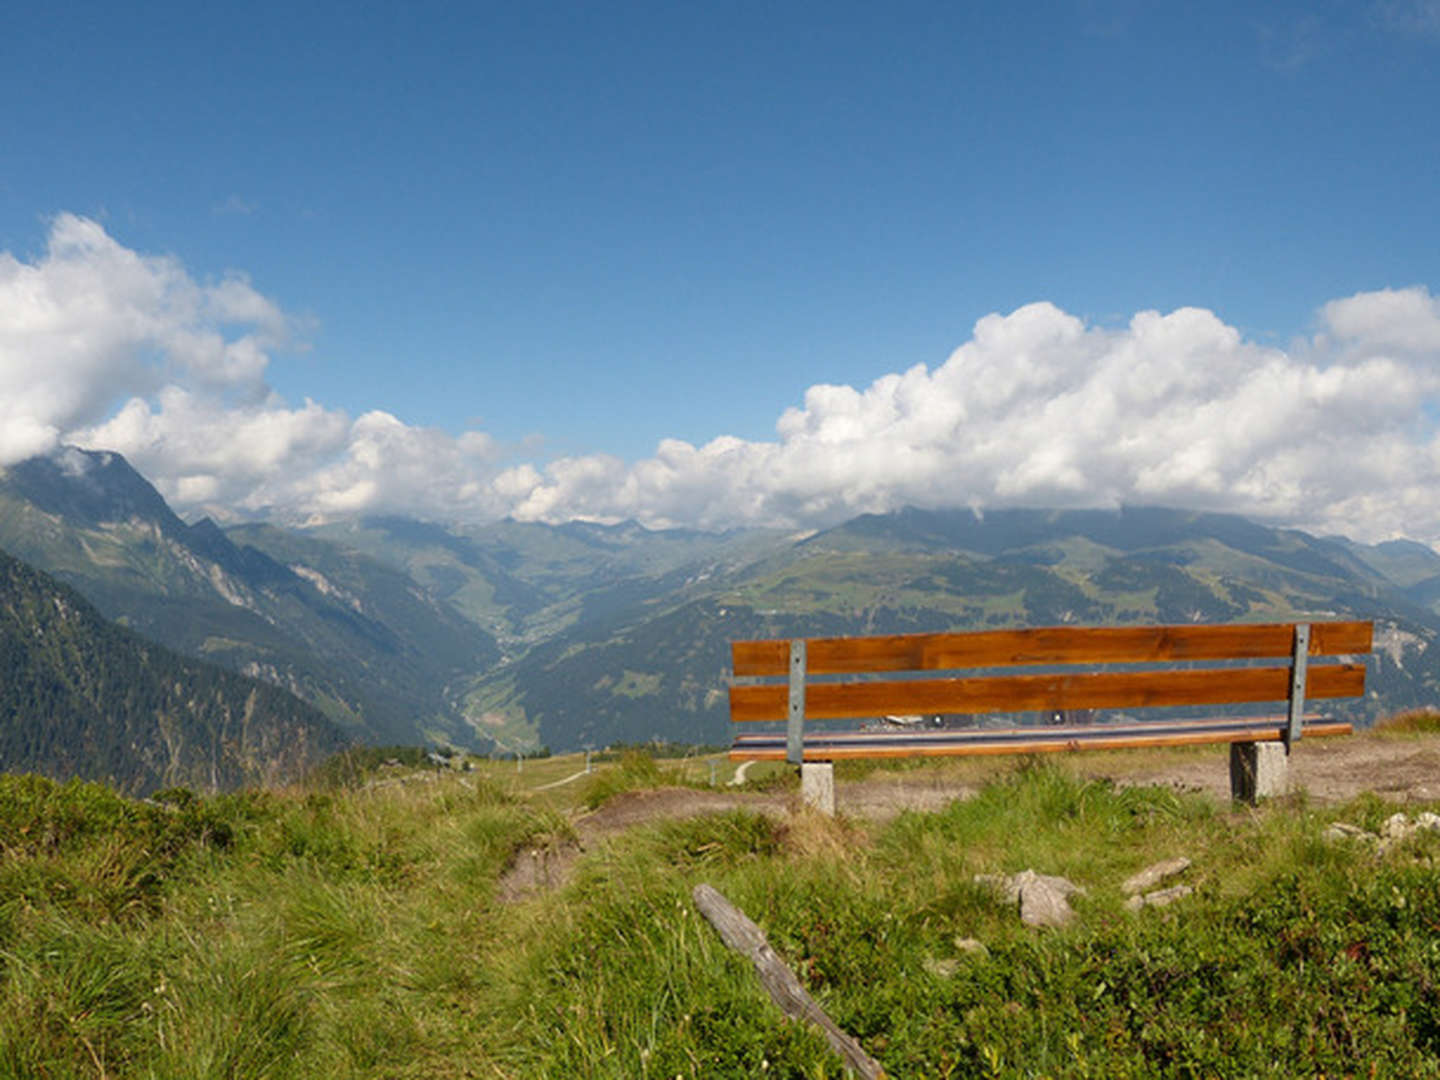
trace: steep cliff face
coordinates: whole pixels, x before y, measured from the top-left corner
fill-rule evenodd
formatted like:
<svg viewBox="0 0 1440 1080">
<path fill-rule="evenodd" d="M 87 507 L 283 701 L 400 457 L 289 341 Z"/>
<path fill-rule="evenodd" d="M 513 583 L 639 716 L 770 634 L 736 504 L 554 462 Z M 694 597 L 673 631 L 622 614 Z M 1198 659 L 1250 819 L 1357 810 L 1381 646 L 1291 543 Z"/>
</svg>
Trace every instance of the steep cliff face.
<svg viewBox="0 0 1440 1080">
<path fill-rule="evenodd" d="M 319 711 L 277 688 L 174 653 L 104 619 L 79 593 L 0 551 L 0 769 L 37 772 L 62 780 L 74 776 L 105 781 L 130 794 L 179 785 L 207 791 L 289 780 L 345 744 L 345 735 Z"/>
</svg>

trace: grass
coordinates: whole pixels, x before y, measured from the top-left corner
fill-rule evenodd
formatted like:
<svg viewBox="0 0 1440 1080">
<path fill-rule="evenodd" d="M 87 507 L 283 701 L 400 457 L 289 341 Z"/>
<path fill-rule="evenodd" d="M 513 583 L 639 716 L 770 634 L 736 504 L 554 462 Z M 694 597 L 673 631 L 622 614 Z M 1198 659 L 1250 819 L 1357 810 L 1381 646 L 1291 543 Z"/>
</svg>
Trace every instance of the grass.
<svg viewBox="0 0 1440 1080">
<path fill-rule="evenodd" d="M 1440 733 L 1440 711 L 1429 708 L 1412 710 L 1392 715 L 1378 720 L 1374 726 L 1375 731 L 1383 734 L 1400 735 L 1432 734 Z"/>
<path fill-rule="evenodd" d="M 526 795 L 512 773 L 420 771 L 412 782 L 345 783 L 205 799 L 174 791 L 153 805 L 125 800 L 99 786 L 0 776 L 0 1076 L 91 1077 L 839 1077 L 839 1065 L 818 1035 L 779 1017 L 744 960 L 725 948 L 688 899 L 695 883 L 707 880 L 753 917 L 822 1005 L 896 1076 L 1263 1076 L 1440 1074 L 1440 890 L 1435 887 L 1440 834 L 1420 833 L 1378 858 L 1367 845 L 1327 842 L 1323 828 L 1337 818 L 1373 829 L 1396 808 L 1372 795 L 1335 808 L 1295 800 L 1239 812 L 1196 795 L 1090 780 L 1049 760 L 1023 763 L 937 814 L 906 813 L 884 826 L 802 815 L 780 820 L 740 811 L 634 828 L 589 845 L 564 888 L 505 905 L 496 886 L 517 850 L 566 839 L 569 815 Z M 1032 932 L 973 877 L 1034 867 L 1085 885 L 1075 926 Z M 1175 854 L 1189 855 L 1194 895 L 1173 908 L 1125 912 L 1119 882 L 1144 865 Z M 675 778 L 637 756 L 562 788 L 578 806 L 596 794 Z"/>
</svg>

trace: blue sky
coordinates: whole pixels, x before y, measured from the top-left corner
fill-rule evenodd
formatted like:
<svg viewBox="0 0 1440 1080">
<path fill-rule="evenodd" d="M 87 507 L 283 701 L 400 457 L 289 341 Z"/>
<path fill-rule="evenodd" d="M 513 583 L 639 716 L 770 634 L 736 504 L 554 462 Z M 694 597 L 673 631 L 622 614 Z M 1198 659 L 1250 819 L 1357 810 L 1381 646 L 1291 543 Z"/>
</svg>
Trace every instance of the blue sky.
<svg viewBox="0 0 1440 1080">
<path fill-rule="evenodd" d="M 58 214 L 94 222 L 125 252 L 171 257 L 201 289 L 238 272 L 288 319 L 288 341 L 266 340 L 263 384 L 293 411 L 308 398 L 351 419 L 382 409 L 410 427 L 493 437 L 508 467 L 600 455 L 643 463 L 662 440 L 774 442 L 779 417 L 819 384 L 867 385 L 920 363 L 938 369 L 984 317 L 1044 301 L 1096 331 L 1126 328 L 1138 311 L 1206 308 L 1250 346 L 1287 350 L 1327 329 L 1318 312 L 1332 300 L 1416 287 L 1430 304 L 1440 250 L 1440 2 L 1153 5 L 1093 0 L 1037 4 L 508 4 L 116 5 L 61 2 L 7 12 L 0 66 L 0 249 L 25 268 L 44 264 Z M 113 397 L 58 426 L 93 431 L 143 387 L 117 380 Z M 185 468 L 171 449 L 148 458 L 177 498 Z M 1076 499 L 1144 496 L 1132 482 L 1082 485 Z M 1055 498 L 1065 484 L 1027 489 L 1026 498 Z M 252 506 L 286 504 L 272 489 Z"/>
</svg>

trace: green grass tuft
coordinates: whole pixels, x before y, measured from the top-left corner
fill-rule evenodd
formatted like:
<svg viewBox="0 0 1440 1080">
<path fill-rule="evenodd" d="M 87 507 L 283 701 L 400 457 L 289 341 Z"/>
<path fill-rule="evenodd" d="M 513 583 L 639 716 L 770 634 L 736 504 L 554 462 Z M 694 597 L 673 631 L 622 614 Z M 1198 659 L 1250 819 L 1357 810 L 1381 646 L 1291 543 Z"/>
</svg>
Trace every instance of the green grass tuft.
<svg viewBox="0 0 1440 1080">
<path fill-rule="evenodd" d="M 1398 713 L 1379 720 L 1374 726 L 1374 730 L 1383 734 L 1407 735 L 1440 733 L 1440 710 L 1425 708 Z"/>
<path fill-rule="evenodd" d="M 600 769 L 587 781 L 581 797 L 584 805 L 590 809 L 596 809 L 610 799 L 623 792 L 669 786 L 701 786 L 680 770 L 659 765 L 651 753 L 643 750 L 632 749 L 623 752 L 617 764 Z"/>
</svg>

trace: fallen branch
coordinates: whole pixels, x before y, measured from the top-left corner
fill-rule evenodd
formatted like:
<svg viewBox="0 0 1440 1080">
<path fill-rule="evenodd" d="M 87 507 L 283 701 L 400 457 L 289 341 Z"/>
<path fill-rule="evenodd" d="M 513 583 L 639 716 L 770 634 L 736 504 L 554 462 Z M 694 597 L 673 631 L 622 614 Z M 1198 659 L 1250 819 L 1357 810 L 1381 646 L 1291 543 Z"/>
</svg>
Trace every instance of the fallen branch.
<svg viewBox="0 0 1440 1080">
<path fill-rule="evenodd" d="M 863 1050 L 858 1042 L 835 1024 L 801 985 L 793 973 L 770 947 L 763 931 L 741 911 L 709 884 L 695 886 L 692 895 L 696 906 L 717 931 L 725 944 L 749 958 L 771 998 L 788 1017 L 813 1023 L 821 1028 L 828 1042 L 852 1070 L 865 1080 L 879 1080 L 886 1075 L 881 1066 Z"/>
</svg>

